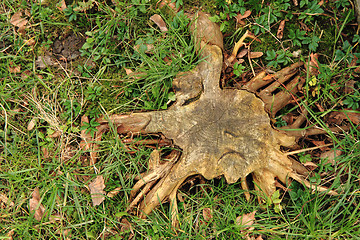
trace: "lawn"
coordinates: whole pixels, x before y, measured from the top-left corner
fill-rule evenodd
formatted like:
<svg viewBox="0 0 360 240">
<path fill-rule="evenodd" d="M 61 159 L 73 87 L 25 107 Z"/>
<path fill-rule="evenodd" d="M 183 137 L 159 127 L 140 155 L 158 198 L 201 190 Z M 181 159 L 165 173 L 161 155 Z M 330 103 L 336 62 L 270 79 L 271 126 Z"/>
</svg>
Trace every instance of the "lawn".
<svg viewBox="0 0 360 240">
<path fill-rule="evenodd" d="M 228 0 L 191 1 L 175 0 L 112 0 L 106 1 L 84 0 L 6 0 L 0 3 L 0 125 L 0 239 L 355 239 L 360 237 L 360 67 L 359 28 L 353 2 L 346 0 L 329 1 L 305 0 L 242 1 Z M 199 49 L 199 40 L 193 32 L 197 12 L 205 12 L 210 20 L 217 25 L 223 36 L 223 62 L 219 82 L 221 90 L 245 91 L 256 92 L 258 99 L 264 100 L 270 129 L 280 129 L 295 138 L 294 144 L 276 144 L 282 154 L 295 165 L 289 168 L 303 171 L 304 179 L 296 179 L 295 172 L 288 172 L 286 180 L 275 174 L 266 186 L 256 174 L 250 174 L 229 184 L 230 177 L 225 174 L 207 179 L 200 174 L 190 175 L 180 182 L 177 190 L 165 196 L 164 201 L 147 214 L 142 213 L 149 191 L 160 186 L 163 176 L 143 182 L 154 169 L 177 163 L 188 154 L 162 132 L 131 131 L 144 119 L 119 120 L 121 124 L 111 121 L 116 116 L 126 119 L 132 113 L 142 114 L 179 109 L 200 100 L 207 86 L 200 81 L 199 93 L 184 100 L 179 93 L 191 93 L 197 87 L 192 81 L 186 90 L 177 81 L 183 72 L 196 71 L 196 66 L 210 61 Z M 279 84 L 270 93 L 266 91 L 282 70 L 297 63 L 295 76 Z M 256 90 L 250 87 L 251 79 L 263 73 L 267 82 Z M 208 23 L 204 29 L 211 30 L 212 24 Z M 169 203 L 168 198 L 176 201 L 177 205 Z M 287 97 L 278 98 L 282 92 Z M 140 185 L 137 192 L 133 188 Z"/>
</svg>

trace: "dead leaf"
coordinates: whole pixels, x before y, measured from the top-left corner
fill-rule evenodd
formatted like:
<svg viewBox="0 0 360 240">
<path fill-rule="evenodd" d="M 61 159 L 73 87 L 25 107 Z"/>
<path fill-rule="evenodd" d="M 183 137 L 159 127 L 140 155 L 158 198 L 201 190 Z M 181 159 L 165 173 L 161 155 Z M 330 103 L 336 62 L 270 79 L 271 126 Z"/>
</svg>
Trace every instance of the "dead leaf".
<svg viewBox="0 0 360 240">
<path fill-rule="evenodd" d="M 49 217 L 49 221 L 52 223 L 58 221 L 60 221 L 64 219 L 60 214 L 54 214 L 56 215 L 52 215 Z"/>
<path fill-rule="evenodd" d="M 311 140 L 311 142 L 316 146 L 321 148 L 319 148 L 319 149 L 323 151 L 329 150 L 331 149 L 327 146 L 326 146 L 323 145 L 326 145 L 326 143 L 322 140 L 317 141 L 319 140 Z M 323 147 L 320 146 L 324 146 Z"/>
<path fill-rule="evenodd" d="M 149 54 L 153 54 L 154 45 L 152 44 L 145 44 L 146 48 L 147 48 L 144 52 Z M 141 52 L 139 50 L 141 46 L 142 45 L 136 45 L 134 46 L 134 50 L 136 50 L 137 52 Z"/>
<path fill-rule="evenodd" d="M 9 207 L 13 207 L 15 205 L 14 202 L 10 201 L 9 200 L 7 196 L 1 192 L 0 193 L 0 202 L 2 202 L 8 206 Z"/>
<path fill-rule="evenodd" d="M 348 118 L 352 123 L 356 125 L 360 124 L 360 113 L 356 112 L 346 112 L 346 114 L 344 113 L 343 113 L 347 120 Z M 346 116 L 347 115 L 347 118 Z"/>
<path fill-rule="evenodd" d="M 203 211 L 202 210 L 204 220 L 207 222 L 211 221 L 213 217 L 212 212 L 213 211 L 209 208 L 204 208 Z"/>
<path fill-rule="evenodd" d="M 352 80 L 350 80 L 345 83 L 345 88 L 344 90 L 345 94 L 349 94 L 354 92 L 355 90 L 355 85 L 356 81 Z"/>
<path fill-rule="evenodd" d="M 250 16 L 251 14 L 251 10 L 246 10 L 242 16 L 239 12 L 236 17 L 237 20 L 241 20 L 246 18 Z"/>
<path fill-rule="evenodd" d="M 250 16 L 251 15 L 251 11 L 250 10 L 246 10 L 243 15 L 239 13 L 237 15 L 235 18 L 236 18 L 237 23 L 243 26 L 244 25 L 246 25 L 246 22 L 242 20 Z"/>
<path fill-rule="evenodd" d="M 99 175 L 88 185 L 90 190 L 92 201 L 94 206 L 100 205 L 105 199 L 105 194 L 104 187 L 105 189 L 104 179 L 102 175 Z"/>
<path fill-rule="evenodd" d="M 48 136 L 51 138 L 56 138 L 61 136 L 62 135 L 62 131 L 56 131 L 52 134 Z"/>
<path fill-rule="evenodd" d="M 48 159 L 50 155 L 49 156 L 49 152 L 47 148 L 46 147 L 42 147 L 42 150 L 44 159 Z"/>
<path fill-rule="evenodd" d="M 243 59 L 238 59 L 237 63 L 238 61 L 238 64 L 241 64 L 245 62 L 245 60 Z"/>
<path fill-rule="evenodd" d="M 20 73 L 21 69 L 22 68 L 18 65 L 14 66 L 9 66 L 8 68 L 10 73 Z"/>
<path fill-rule="evenodd" d="M 33 190 L 32 197 L 29 202 L 29 206 L 30 212 L 35 211 L 34 213 L 34 217 L 37 221 L 41 221 L 41 220 L 44 215 L 45 211 L 45 207 L 40 202 L 40 195 L 39 188 L 37 187 Z"/>
<path fill-rule="evenodd" d="M 304 165 L 304 166 L 308 168 L 312 171 L 316 169 L 318 166 L 318 165 L 310 161 L 307 162 L 302 164 Z"/>
<path fill-rule="evenodd" d="M 328 116 L 328 117 L 327 121 L 331 123 L 335 123 L 335 124 L 339 125 L 341 124 L 343 120 L 350 120 L 353 124 L 357 125 L 360 124 L 360 113 L 354 112 L 350 112 L 331 112 Z M 348 109 L 347 109 L 345 110 L 350 110 Z"/>
<path fill-rule="evenodd" d="M 275 74 L 268 74 L 270 75 L 266 75 L 263 79 L 264 81 L 268 81 L 274 79 L 275 79 Z"/>
<path fill-rule="evenodd" d="M 24 18 L 22 18 L 22 12 L 18 11 L 20 12 L 16 12 L 12 17 L 11 16 L 10 23 L 13 25 L 19 28 L 20 29 L 25 29 L 25 26 L 28 22 L 28 20 Z"/>
<path fill-rule="evenodd" d="M 124 68 L 127 75 L 129 75 L 133 74 L 133 71 L 131 69 L 125 68 Z"/>
<path fill-rule="evenodd" d="M 297 0 L 293 0 L 294 5 L 297 6 L 298 6 L 298 1 Z"/>
<path fill-rule="evenodd" d="M 67 9 L 67 8 L 65 0 L 61 0 L 60 5 L 59 3 L 60 7 L 56 7 L 60 10 L 63 11 L 66 9 Z"/>
<path fill-rule="evenodd" d="M 299 50 L 292 52 L 292 56 L 295 58 L 297 58 L 301 56 L 302 51 L 300 48 Z"/>
<path fill-rule="evenodd" d="M 150 17 L 150 21 L 151 20 L 159 27 L 162 32 L 164 32 L 168 31 L 167 26 L 166 28 L 166 24 L 160 15 L 156 14 L 154 14 L 154 15 Z"/>
<path fill-rule="evenodd" d="M 319 54 L 315 53 L 310 53 L 310 63 L 305 65 L 306 70 L 308 70 L 310 74 L 310 76 L 315 76 L 319 74 L 319 62 L 318 57 L 319 59 Z M 309 67 L 309 71 L 308 69 Z"/>
<path fill-rule="evenodd" d="M 89 150 L 91 146 L 92 138 L 91 134 L 90 133 L 86 133 L 86 129 L 82 130 L 81 129 L 80 135 L 82 139 L 80 143 L 80 147 L 85 151 Z M 89 120 L 87 116 L 85 115 L 84 114 L 81 118 L 81 126 L 85 125 L 83 124 L 85 123 L 89 123 Z"/>
<path fill-rule="evenodd" d="M 30 70 L 26 70 L 21 73 L 21 78 L 24 80 L 28 78 L 30 75 L 31 77 L 31 71 Z"/>
<path fill-rule="evenodd" d="M 142 78 L 144 73 L 138 72 L 134 72 L 130 69 L 126 68 L 124 68 L 125 71 L 128 76 L 136 79 L 140 79 Z"/>
<path fill-rule="evenodd" d="M 320 158 L 323 159 L 327 159 L 325 163 L 331 163 L 333 166 L 335 163 L 335 158 L 336 158 L 341 155 L 342 155 L 343 152 L 340 150 L 332 150 L 328 151 L 321 153 Z"/>
<path fill-rule="evenodd" d="M 253 212 L 246 214 L 244 214 L 236 218 L 236 221 L 237 225 L 243 226 L 246 229 L 252 230 L 255 228 L 251 227 L 254 224 L 255 220 L 255 215 L 256 211 L 253 211 Z"/>
<path fill-rule="evenodd" d="M 122 188 L 120 187 L 118 187 L 113 190 L 107 193 L 107 197 L 111 198 L 115 196 L 119 193 Z"/>
<path fill-rule="evenodd" d="M 360 66 L 356 68 L 355 68 L 354 72 L 356 73 L 360 73 Z"/>
<path fill-rule="evenodd" d="M 28 124 L 27 129 L 29 131 L 33 130 L 36 124 L 36 118 L 32 118 Z"/>
<path fill-rule="evenodd" d="M 159 8 L 162 8 L 166 6 L 167 6 L 175 12 L 178 12 L 179 10 L 179 8 L 176 8 L 176 3 L 171 1 L 172 0 L 159 0 L 156 5 L 156 9 L 158 5 Z"/>
<path fill-rule="evenodd" d="M 56 62 L 54 61 L 53 60 L 50 56 L 46 55 L 44 56 L 38 56 L 37 60 L 35 62 L 36 67 L 42 69 L 47 68 L 45 67 L 56 65 Z"/>
<path fill-rule="evenodd" d="M 238 53 L 237 58 L 244 58 L 242 57 L 246 56 L 247 52 L 248 54 L 248 49 L 244 48 L 246 49 L 243 49 Z"/>
<path fill-rule="evenodd" d="M 282 20 L 279 25 L 279 27 L 277 33 L 277 37 L 278 39 L 282 39 L 283 37 L 283 33 L 285 25 L 285 20 Z"/>
<path fill-rule="evenodd" d="M 120 232 L 126 232 L 130 230 L 131 233 L 128 239 L 130 239 L 134 236 L 134 232 L 132 227 L 130 223 L 126 218 L 122 218 L 121 221 L 121 227 Z"/>
<path fill-rule="evenodd" d="M 250 57 L 251 59 L 258 58 L 262 57 L 263 56 L 263 52 L 250 52 Z"/>
</svg>

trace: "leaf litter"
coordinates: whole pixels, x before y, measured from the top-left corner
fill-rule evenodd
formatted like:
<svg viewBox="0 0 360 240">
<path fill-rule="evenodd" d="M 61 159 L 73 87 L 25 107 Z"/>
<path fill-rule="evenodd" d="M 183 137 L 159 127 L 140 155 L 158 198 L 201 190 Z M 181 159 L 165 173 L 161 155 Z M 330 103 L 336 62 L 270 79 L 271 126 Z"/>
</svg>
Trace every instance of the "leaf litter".
<svg viewBox="0 0 360 240">
<path fill-rule="evenodd" d="M 41 221 L 44 215 L 46 209 L 40 201 L 41 200 L 39 188 L 37 186 L 32 193 L 32 197 L 29 201 L 29 208 L 30 212 L 34 212 L 34 217 L 37 221 Z"/>
<path fill-rule="evenodd" d="M 104 190 L 105 186 L 104 179 L 102 175 L 98 175 L 93 181 L 92 180 L 88 186 L 90 191 L 90 192 L 93 204 L 93 206 L 96 206 L 101 204 L 105 199 L 105 194 L 106 194 Z"/>
</svg>

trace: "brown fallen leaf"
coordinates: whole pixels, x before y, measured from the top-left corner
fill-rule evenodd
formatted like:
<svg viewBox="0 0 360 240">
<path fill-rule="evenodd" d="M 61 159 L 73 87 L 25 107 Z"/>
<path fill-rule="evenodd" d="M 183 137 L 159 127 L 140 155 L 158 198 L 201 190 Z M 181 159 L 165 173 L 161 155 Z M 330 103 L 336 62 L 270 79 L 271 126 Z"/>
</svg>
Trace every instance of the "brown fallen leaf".
<svg viewBox="0 0 360 240">
<path fill-rule="evenodd" d="M 126 73 L 128 76 L 136 79 L 140 79 L 142 78 L 144 73 L 138 72 L 134 72 L 130 69 L 124 67 L 124 69 Z"/>
<path fill-rule="evenodd" d="M 81 149 L 83 149 L 85 151 L 90 149 L 92 141 L 92 137 L 90 132 L 86 133 L 86 129 L 82 130 L 81 130 L 80 134 L 82 141 L 81 139 L 80 145 Z M 85 125 L 83 124 L 85 123 L 89 123 L 89 120 L 87 116 L 85 115 L 84 114 L 81 118 L 81 126 Z"/>
<path fill-rule="evenodd" d="M 360 113 L 358 112 L 343 112 L 344 118 L 345 120 L 345 118 L 350 120 L 353 124 L 357 125 L 360 124 Z"/>
<path fill-rule="evenodd" d="M 22 12 L 18 11 L 20 12 L 16 12 L 12 17 L 11 16 L 10 23 L 13 25 L 19 28 L 19 33 L 21 28 L 22 31 L 23 30 L 24 30 L 26 25 L 28 22 L 28 20 L 24 18 L 22 18 Z"/>
<path fill-rule="evenodd" d="M 9 66 L 8 69 L 10 73 L 20 73 L 21 71 L 21 66 L 17 65 L 13 66 Z"/>
<path fill-rule="evenodd" d="M 248 49 L 245 48 L 243 49 L 238 53 L 237 58 L 244 58 L 242 57 L 246 56 L 247 52 L 248 54 Z"/>
<path fill-rule="evenodd" d="M 34 217 L 37 221 L 41 221 L 41 220 L 44 215 L 45 211 L 45 207 L 40 202 L 40 195 L 39 188 L 37 187 L 33 190 L 32 197 L 29 202 L 29 206 L 30 212 L 35 211 L 34 213 Z"/>
<path fill-rule="evenodd" d="M 263 79 L 264 81 L 268 81 L 274 79 L 275 78 L 275 74 L 268 74 L 270 75 L 266 75 Z"/>
<path fill-rule="evenodd" d="M 35 66 L 38 68 L 43 69 L 49 66 L 57 65 L 56 64 L 56 63 L 50 56 L 46 55 L 44 56 L 38 56 L 37 60 L 35 60 Z"/>
<path fill-rule="evenodd" d="M 350 109 L 346 109 L 344 109 L 349 111 L 347 112 L 331 112 L 327 118 L 328 122 L 338 124 L 336 125 L 340 125 L 344 120 L 350 120 L 353 124 L 357 125 L 360 124 L 360 113 L 356 112 L 351 112 L 351 110 Z"/>
<path fill-rule="evenodd" d="M 36 124 L 36 118 L 32 118 L 28 124 L 27 129 L 29 131 L 33 130 Z"/>
<path fill-rule="evenodd" d="M 56 138 L 61 136 L 62 135 L 62 131 L 55 131 L 55 132 L 48 136 L 48 137 L 52 138 Z"/>
<path fill-rule="evenodd" d="M 316 169 L 317 167 L 318 169 L 318 165 L 310 161 L 307 162 L 302 164 L 304 165 L 304 166 L 308 168 L 308 169 L 312 171 Z"/>
<path fill-rule="evenodd" d="M 263 52 L 250 52 L 250 54 L 249 54 L 251 59 L 258 58 L 262 57 L 263 56 Z"/>
<path fill-rule="evenodd" d="M 255 215 L 256 211 L 254 211 L 252 212 L 247 214 L 243 214 L 243 215 L 237 217 L 236 220 L 237 225 L 243 226 L 246 229 L 252 230 L 255 228 L 251 227 L 254 224 L 255 220 Z"/>
<path fill-rule="evenodd" d="M 172 0 L 159 0 L 156 4 L 156 8 L 160 8 L 160 9 L 166 6 L 173 10 L 175 12 L 177 12 L 181 9 L 177 8 L 176 7 L 176 3 L 171 1 Z"/>
<path fill-rule="evenodd" d="M 151 51 L 155 48 L 153 44 L 145 44 L 146 48 L 147 48 L 144 52 L 149 54 L 153 54 L 153 51 Z M 136 45 L 134 46 L 134 50 L 136 50 L 137 52 L 141 52 L 139 50 L 141 46 L 142 45 Z"/>
<path fill-rule="evenodd" d="M 2 202 L 9 207 L 13 207 L 15 205 L 13 201 L 9 201 L 9 200 L 7 196 L 1 192 L 0 193 L 0 202 Z"/>
<path fill-rule="evenodd" d="M 31 72 L 30 70 L 26 70 L 21 73 L 21 77 L 24 81 L 25 80 L 29 77 L 30 77 L 32 73 Z"/>
<path fill-rule="evenodd" d="M 329 150 L 331 149 L 327 146 L 323 146 L 326 145 L 324 141 L 322 140 L 311 140 L 311 141 L 315 146 L 320 147 L 319 149 L 323 151 Z M 322 146 L 324 147 L 321 147 Z"/>
<path fill-rule="evenodd" d="M 285 20 L 282 20 L 279 25 L 279 27 L 277 33 L 277 37 L 278 39 L 282 39 L 283 37 L 283 33 L 285 25 Z"/>
<path fill-rule="evenodd" d="M 67 9 L 66 3 L 65 0 L 61 0 L 59 4 L 61 6 L 59 7 L 60 6 L 56 7 L 61 11 L 65 11 L 63 10 Z"/>
<path fill-rule="evenodd" d="M 105 194 L 104 187 L 105 189 L 104 179 L 102 175 L 98 175 L 88 186 L 90 190 L 92 201 L 94 206 L 100 205 L 105 199 Z"/>
<path fill-rule="evenodd" d="M 154 14 L 154 15 L 150 17 L 150 21 L 151 20 L 159 27 L 162 32 L 164 32 L 168 31 L 167 26 L 166 28 L 166 24 L 162 18 L 159 14 Z"/>
<path fill-rule="evenodd" d="M 345 82 L 345 88 L 344 90 L 345 94 L 349 94 L 354 92 L 355 90 L 355 85 L 356 81 L 352 80 L 347 80 L 349 81 Z"/>
<path fill-rule="evenodd" d="M 339 150 L 331 150 L 329 151 L 328 151 L 321 153 L 320 158 L 322 159 L 326 159 L 326 162 L 324 163 L 331 163 L 333 166 L 335 163 L 335 158 L 336 158 L 341 155 L 342 155 L 343 151 Z"/>
<path fill-rule="evenodd" d="M 49 156 L 49 152 L 47 148 L 46 147 L 42 147 L 41 149 L 43 154 L 43 158 L 46 159 L 48 159 L 50 155 Z"/>
<path fill-rule="evenodd" d="M 250 16 L 251 15 L 251 11 L 250 10 L 246 10 L 243 15 L 239 13 L 238 13 L 236 17 L 235 17 L 238 24 L 242 25 L 246 25 L 246 22 L 242 20 Z"/>
<path fill-rule="evenodd" d="M 131 233 L 128 239 L 132 239 L 134 235 L 134 231 L 131 224 L 126 218 L 122 218 L 121 221 L 120 226 L 121 224 L 120 232 L 126 232 L 130 230 Z"/>
<path fill-rule="evenodd" d="M 113 190 L 107 193 L 107 197 L 111 198 L 115 196 L 119 193 L 122 188 L 120 187 L 118 187 Z"/>
<path fill-rule="evenodd" d="M 293 50 L 292 55 L 294 58 L 298 58 L 303 55 L 301 54 L 302 52 L 302 50 L 300 49 L 296 51 L 294 51 Z"/>
<path fill-rule="evenodd" d="M 310 74 L 310 76 L 314 76 L 315 74 L 315 76 L 319 74 L 319 67 L 318 60 L 319 54 L 317 53 L 311 53 L 310 56 L 310 61 L 307 65 L 306 63 L 305 66 L 306 70 L 308 70 Z"/>
<path fill-rule="evenodd" d="M 204 208 L 202 212 L 204 220 L 207 222 L 211 221 L 213 217 L 212 212 L 213 211 L 209 208 Z"/>
</svg>

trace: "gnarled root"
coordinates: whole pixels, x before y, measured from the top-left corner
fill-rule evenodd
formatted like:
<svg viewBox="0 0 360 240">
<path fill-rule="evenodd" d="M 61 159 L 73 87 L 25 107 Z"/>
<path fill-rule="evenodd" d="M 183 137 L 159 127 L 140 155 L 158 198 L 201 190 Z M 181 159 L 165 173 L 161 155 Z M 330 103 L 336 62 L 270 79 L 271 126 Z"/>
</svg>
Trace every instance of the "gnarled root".
<svg viewBox="0 0 360 240">
<path fill-rule="evenodd" d="M 336 192 L 325 187 L 313 185 L 308 181 L 304 177 L 308 175 L 307 169 L 297 162 L 286 157 L 283 153 L 275 151 L 273 153 L 273 157 L 269 162 L 269 166 L 265 168 L 259 169 L 252 173 L 255 184 L 259 190 L 259 187 L 267 196 L 271 196 L 276 190 L 275 183 L 275 176 L 282 182 L 286 184 L 289 177 L 303 184 L 307 187 L 317 191 L 324 192 L 330 195 L 337 195 Z"/>
<path fill-rule="evenodd" d="M 131 212 L 138 205 L 137 213 L 141 218 L 145 218 L 155 208 L 161 203 L 168 201 L 170 203 L 172 219 L 172 223 L 175 228 L 178 224 L 177 217 L 177 207 L 176 194 L 178 189 L 185 179 L 192 174 L 189 172 L 184 170 L 181 162 L 176 162 L 178 155 L 170 161 L 164 163 L 160 163 L 160 157 L 159 153 L 156 149 L 152 154 L 149 163 L 149 169 L 134 186 L 131 192 L 132 201 L 127 210 Z"/>
<path fill-rule="evenodd" d="M 265 104 L 265 110 L 273 116 L 281 109 L 288 104 L 289 100 L 298 92 L 301 87 L 303 83 L 298 76 L 294 76 L 299 73 L 299 69 L 303 64 L 302 62 L 298 62 L 273 74 L 268 74 L 264 71 L 260 73 L 253 78 L 241 88 L 255 93 L 262 99 Z M 286 88 L 286 91 L 281 91 L 275 94 L 275 91 L 281 86 Z M 268 85 L 267 87 L 264 86 Z M 265 87 L 264 89 L 261 88 Z"/>
</svg>

